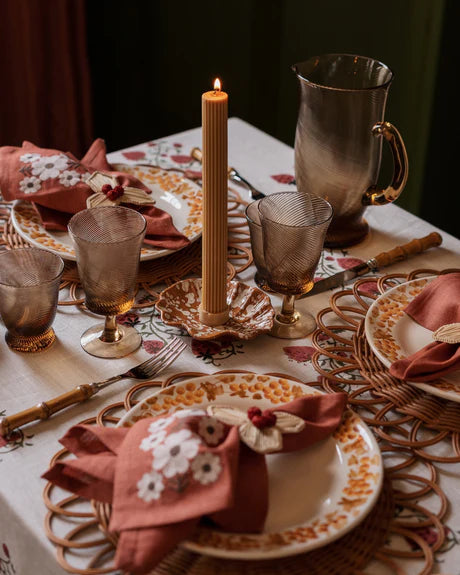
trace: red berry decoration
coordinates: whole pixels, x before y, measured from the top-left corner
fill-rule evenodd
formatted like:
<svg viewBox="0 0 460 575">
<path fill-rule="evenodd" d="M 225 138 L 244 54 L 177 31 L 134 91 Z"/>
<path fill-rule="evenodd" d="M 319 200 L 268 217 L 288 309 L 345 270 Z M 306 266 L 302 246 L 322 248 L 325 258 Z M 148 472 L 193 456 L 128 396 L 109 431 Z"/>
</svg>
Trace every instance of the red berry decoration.
<svg viewBox="0 0 460 575">
<path fill-rule="evenodd" d="M 254 416 L 258 416 L 262 415 L 262 413 L 261 409 L 255 406 L 248 408 L 247 414 L 249 419 L 252 420 Z"/>
<path fill-rule="evenodd" d="M 119 185 L 118 185 L 114 187 L 112 191 L 115 198 L 116 199 L 120 198 L 124 193 L 124 189 L 123 186 Z"/>
<path fill-rule="evenodd" d="M 266 427 L 271 427 L 275 425 L 277 420 L 277 418 L 276 414 L 271 411 L 267 409 L 262 412 L 262 417 L 264 417 L 266 421 Z"/>
<path fill-rule="evenodd" d="M 265 426 L 264 417 L 261 415 L 255 415 L 251 420 L 252 424 L 259 429 L 263 429 Z"/>
<path fill-rule="evenodd" d="M 253 425 L 259 429 L 263 429 L 269 427 L 273 427 L 276 423 L 277 418 L 275 414 L 268 409 L 262 412 L 259 408 L 254 406 L 248 409 L 247 414 Z"/>
<path fill-rule="evenodd" d="M 105 184 L 101 187 L 101 191 L 105 194 L 107 195 L 109 191 L 113 190 L 110 184 Z"/>
</svg>

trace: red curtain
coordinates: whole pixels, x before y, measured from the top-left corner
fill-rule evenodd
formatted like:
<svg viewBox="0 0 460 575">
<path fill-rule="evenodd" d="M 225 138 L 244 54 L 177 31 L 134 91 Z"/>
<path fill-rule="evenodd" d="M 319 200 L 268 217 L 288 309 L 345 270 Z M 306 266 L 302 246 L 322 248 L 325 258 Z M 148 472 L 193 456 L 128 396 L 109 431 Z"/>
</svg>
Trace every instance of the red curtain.
<svg viewBox="0 0 460 575">
<path fill-rule="evenodd" d="M 92 126 L 90 78 L 86 41 L 85 0 L 0 0 L 0 145 L 20 145 L 24 139 L 42 147 L 49 147 L 73 153 L 80 158 L 93 139 Z"/>
</svg>

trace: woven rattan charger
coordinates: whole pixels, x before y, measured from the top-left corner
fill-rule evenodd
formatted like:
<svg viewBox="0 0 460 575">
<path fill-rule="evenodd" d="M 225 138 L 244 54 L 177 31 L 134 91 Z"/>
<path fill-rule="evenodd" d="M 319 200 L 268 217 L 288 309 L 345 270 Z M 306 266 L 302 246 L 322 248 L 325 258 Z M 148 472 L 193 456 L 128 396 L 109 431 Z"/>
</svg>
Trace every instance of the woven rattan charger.
<svg viewBox="0 0 460 575">
<path fill-rule="evenodd" d="M 436 397 L 395 378 L 389 374 L 388 370 L 372 352 L 364 333 L 364 319 L 369 306 L 378 296 L 399 283 L 425 276 L 431 276 L 460 270 L 444 270 L 420 269 L 407 274 L 389 274 L 382 277 L 359 279 L 351 288 L 337 292 L 332 296 L 329 307 L 322 310 L 317 316 L 318 328 L 313 337 L 313 343 L 318 350 L 312 359 L 314 367 L 322 376 L 323 387 L 330 392 L 346 388 L 350 403 L 380 438 L 386 440 L 399 447 L 412 449 L 417 455 L 433 462 L 450 463 L 460 462 L 460 404 Z M 432 448 L 442 441 L 451 441 L 451 454 L 444 456 L 437 455 Z M 375 282 L 376 293 L 370 293 L 367 286 Z"/>
<path fill-rule="evenodd" d="M 407 472 L 416 460 L 408 450 L 397 453 L 400 462 L 394 465 L 386 465 L 386 478 L 383 490 L 378 502 L 360 526 L 337 541 L 306 554 L 270 561 L 255 561 L 247 562 L 218 559 L 197 555 L 179 548 L 171 554 L 153 571 L 154 575 L 167 574 L 213 575 L 220 573 L 236 575 L 243 569 L 245 573 L 262 574 L 333 574 L 342 575 L 359 573 L 372 559 L 383 562 L 390 567 L 394 564 L 392 556 L 400 554 L 404 557 L 423 558 L 422 573 L 430 573 L 433 562 L 433 551 L 441 545 L 443 538 L 431 549 L 419 534 L 420 527 L 432 526 L 442 532 L 442 524 L 440 518 L 446 511 L 446 499 L 436 483 L 436 474 L 432 465 L 424 461 L 427 478 L 421 480 L 422 487 L 411 493 L 401 492 L 395 485 L 405 480 L 410 481 L 413 474 Z M 70 496 L 56 501 L 56 489 L 49 483 L 44 491 L 44 499 L 49 511 L 46 518 L 46 534 L 57 547 L 57 558 L 62 567 L 72 573 L 91 575 L 114 572 L 110 563 L 117 541 L 117 535 L 106 531 L 110 515 L 110 506 L 93 503 L 91 507 L 77 496 Z M 124 401 L 106 407 L 97 416 L 85 422 L 113 426 L 125 412 L 135 405 L 141 394 L 151 393 L 154 387 L 171 385 L 186 378 L 204 375 L 196 372 L 176 374 L 163 382 L 153 382 L 138 385 L 130 390 Z M 430 492 L 439 498 L 441 511 L 438 516 L 424 508 L 419 501 L 421 496 Z M 411 543 L 413 551 L 395 551 L 386 547 L 387 538 L 401 536 Z M 395 508 L 412 512 L 415 507 L 424 520 L 418 523 L 395 516 Z M 69 521 L 66 535 L 57 535 L 55 524 L 57 519 Z M 89 560 L 85 569 L 74 564 L 84 550 L 89 551 Z M 67 450 L 61 450 L 54 457 L 51 463 L 68 455 Z M 384 458 L 393 455 L 393 450 L 389 447 L 383 451 Z M 272 375 L 286 377 L 278 373 Z M 314 386 L 318 383 L 307 383 Z"/>
</svg>

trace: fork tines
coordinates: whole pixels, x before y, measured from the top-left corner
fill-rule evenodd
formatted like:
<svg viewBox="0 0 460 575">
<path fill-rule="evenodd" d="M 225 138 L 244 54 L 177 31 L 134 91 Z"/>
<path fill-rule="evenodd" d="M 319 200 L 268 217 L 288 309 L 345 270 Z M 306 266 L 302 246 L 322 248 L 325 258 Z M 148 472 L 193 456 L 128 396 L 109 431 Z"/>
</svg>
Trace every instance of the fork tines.
<svg viewBox="0 0 460 575">
<path fill-rule="evenodd" d="M 151 358 L 139 366 L 145 373 L 146 377 L 152 377 L 168 367 L 182 352 L 186 348 L 186 344 L 181 339 L 174 337 L 157 355 Z"/>
</svg>

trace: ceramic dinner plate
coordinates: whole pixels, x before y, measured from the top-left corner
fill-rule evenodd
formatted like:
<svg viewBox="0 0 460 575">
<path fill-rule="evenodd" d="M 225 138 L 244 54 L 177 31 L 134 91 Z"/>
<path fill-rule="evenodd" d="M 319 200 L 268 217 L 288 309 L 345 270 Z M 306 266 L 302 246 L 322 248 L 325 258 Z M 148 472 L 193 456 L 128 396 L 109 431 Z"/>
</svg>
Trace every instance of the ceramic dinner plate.
<svg viewBox="0 0 460 575">
<path fill-rule="evenodd" d="M 393 362 L 413 354 L 433 341 L 431 331 L 421 326 L 404 313 L 404 309 L 423 289 L 435 276 L 417 279 L 401 284 L 389 290 L 379 297 L 370 307 L 366 315 L 365 324 L 365 333 L 369 344 L 376 355 L 386 367 L 390 367 Z M 434 395 L 460 403 L 460 371 L 456 371 L 438 380 L 429 383 L 407 382 L 411 385 Z"/>
<path fill-rule="evenodd" d="M 156 206 L 172 215 L 174 226 L 192 242 L 198 239 L 202 233 L 201 215 L 202 197 L 201 188 L 194 182 L 185 178 L 179 172 L 167 171 L 152 167 L 120 165 L 114 164 L 114 170 L 128 172 L 135 176 L 152 189 L 152 196 L 156 201 Z M 48 250 L 67 260 L 76 260 L 75 254 L 70 236 L 65 232 L 46 230 L 42 225 L 39 217 L 30 202 L 22 200 L 18 200 L 14 202 L 11 215 L 13 227 L 19 235 L 33 246 Z M 140 261 L 156 259 L 171 253 L 175 250 L 156 248 L 144 244 L 141 251 Z"/>
<path fill-rule="evenodd" d="M 375 504 L 381 489 L 383 474 L 381 455 L 377 444 L 370 430 L 356 414 L 348 409 L 342 423 L 333 436 L 301 451 L 283 454 L 266 455 L 269 477 L 269 509 L 264 532 L 260 534 L 246 533 L 227 533 L 202 527 L 193 539 L 184 543 L 184 547 L 196 552 L 217 557 L 250 560 L 274 558 L 299 554 L 327 544 L 342 536 L 361 522 Z M 245 409 L 255 405 L 262 409 L 286 403 L 304 395 L 321 393 L 313 388 L 284 378 L 242 373 L 203 376 L 184 381 L 160 391 L 141 401 L 121 419 L 119 426 L 130 426 L 140 419 L 186 408 L 204 408 L 212 403 L 226 403 Z"/>
</svg>

